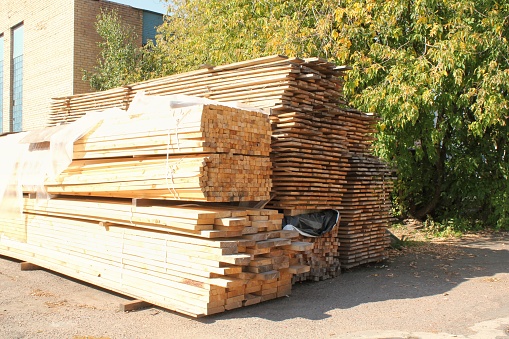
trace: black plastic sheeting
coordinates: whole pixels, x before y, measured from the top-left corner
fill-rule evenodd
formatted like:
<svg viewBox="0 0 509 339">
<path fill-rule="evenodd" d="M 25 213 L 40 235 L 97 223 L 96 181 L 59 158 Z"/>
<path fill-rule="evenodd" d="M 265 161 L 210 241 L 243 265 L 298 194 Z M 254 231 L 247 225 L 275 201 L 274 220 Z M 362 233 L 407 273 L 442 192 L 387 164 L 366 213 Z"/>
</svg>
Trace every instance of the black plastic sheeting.
<svg viewBox="0 0 509 339">
<path fill-rule="evenodd" d="M 304 236 L 317 237 L 331 231 L 337 223 L 339 219 L 339 212 L 336 210 L 331 209 L 318 212 L 306 214 L 302 214 L 295 216 L 284 216 L 283 223 L 284 229 L 291 229 L 291 226 Z"/>
</svg>

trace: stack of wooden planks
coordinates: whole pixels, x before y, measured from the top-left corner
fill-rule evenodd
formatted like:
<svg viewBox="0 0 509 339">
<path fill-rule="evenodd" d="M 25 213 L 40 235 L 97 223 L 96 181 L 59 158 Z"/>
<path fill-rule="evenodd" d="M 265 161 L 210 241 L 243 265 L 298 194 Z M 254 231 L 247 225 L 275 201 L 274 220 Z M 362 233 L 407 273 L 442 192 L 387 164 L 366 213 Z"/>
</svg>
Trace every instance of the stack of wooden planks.
<svg viewBox="0 0 509 339">
<path fill-rule="evenodd" d="M 340 274 L 339 244 L 338 235 L 338 231 L 339 225 L 336 225 L 331 231 L 319 237 L 313 238 L 300 235 L 297 239 L 299 242 L 308 243 L 313 246 L 311 250 L 292 253 L 292 257 L 298 259 L 293 263 L 301 265 L 310 266 L 309 271 L 299 272 L 293 276 L 293 282 L 312 281 L 319 281 L 333 278 Z"/>
<path fill-rule="evenodd" d="M 51 199 L 41 199 L 31 185 L 24 185 L 24 180 L 37 183 L 48 164 L 55 160 L 51 156 L 53 128 L 28 133 L 22 140 L 31 143 L 23 155 L 11 154 L 23 160 L 13 174 L 24 188 L 22 200 L 23 212 L 19 217 L 0 217 L 0 254 L 13 257 L 179 312 L 198 317 L 253 304 L 291 294 L 292 275 L 308 271 L 310 267 L 295 260 L 298 251 L 311 251 L 312 244 L 296 241 L 299 232 L 281 230 L 283 215 L 274 210 L 232 206 L 224 204 L 233 201 L 267 200 L 270 190 L 270 118 L 263 113 L 209 104 L 170 109 L 112 113 L 72 144 L 73 158 L 69 166 L 54 178 L 48 175 L 43 184 L 47 192 L 54 195 Z M 57 130 L 73 130 L 80 121 Z"/>
<path fill-rule="evenodd" d="M 339 249 L 339 256 L 342 268 L 349 268 L 363 264 L 380 261 L 387 258 L 387 248 L 389 244 L 387 229 L 393 219 L 390 212 L 391 206 L 390 198 L 394 173 L 378 158 L 369 155 L 353 154 L 349 159 L 349 168 L 346 187 L 347 191 L 343 197 L 343 207 L 338 236 L 341 245 Z"/>
<path fill-rule="evenodd" d="M 234 207 L 213 207 L 206 205 L 181 206 L 175 202 L 163 202 L 155 200 L 135 201 L 120 199 L 90 199 L 61 197 L 43 201 L 24 198 L 24 217 L 18 221 L 18 228 L 26 228 L 26 241 L 18 241 L 2 233 L 0 240 L 0 254 L 16 257 L 62 273 L 178 312 L 197 317 L 245 306 L 291 294 L 291 281 L 293 273 L 304 271 L 310 267 L 290 264 L 290 256 L 295 256 L 296 251 L 309 249 L 308 245 L 291 240 L 299 234 L 294 231 L 282 231 L 280 227 L 282 216 L 277 211 Z M 0 230 L 6 227 L 12 227 L 11 221 L 1 219 Z"/>
<path fill-rule="evenodd" d="M 264 200 L 268 198 L 270 187 L 270 160 L 266 158 L 227 154 L 212 154 L 199 156 L 180 156 L 176 158 L 168 158 L 164 156 L 140 158 L 111 158 L 107 160 L 98 159 L 73 161 L 70 166 L 55 179 L 46 181 L 46 189 L 49 194 L 57 194 L 118 197 L 170 199 L 217 202 L 242 201 Z"/>
<path fill-rule="evenodd" d="M 371 248 L 383 248 L 388 240 L 378 231 L 379 235 L 367 241 L 342 236 L 352 224 L 352 230 L 361 223 L 368 229 L 380 216 L 362 209 L 364 203 L 358 198 L 371 189 L 371 183 L 364 183 L 360 190 L 354 190 L 348 180 L 357 180 L 359 170 L 351 159 L 369 157 L 375 117 L 348 107 L 343 96 L 344 75 L 349 68 L 335 65 L 319 58 L 297 59 L 277 55 L 231 64 L 207 68 L 130 85 L 109 93 L 106 107 L 117 106 L 122 107 L 141 91 L 149 95 L 187 94 L 227 102 L 241 102 L 255 107 L 269 110 L 272 124 L 272 184 L 271 199 L 267 207 L 279 210 L 286 215 L 294 215 L 328 209 L 336 209 L 346 216 L 339 225 L 338 236 L 328 234 L 322 239 L 311 240 L 315 245 L 324 244 L 314 248 L 316 252 L 299 259 L 312 265 L 312 273 L 306 274 L 306 279 L 319 280 L 335 275 L 339 267 L 339 249 L 347 267 L 363 262 L 380 260 L 384 255 L 367 255 L 368 259 L 352 261 L 360 247 L 365 254 Z M 53 107 L 49 124 L 54 125 L 69 121 L 82 114 L 88 102 L 91 109 L 95 108 L 98 94 L 86 94 L 57 99 Z M 383 200 L 390 188 L 390 176 L 379 174 L 387 192 L 379 196 L 378 203 L 382 220 L 389 214 L 389 207 Z M 385 171 L 386 165 L 380 163 L 379 171 Z M 387 226 L 387 221 L 379 224 L 380 230 Z M 351 216 L 359 211 L 355 221 Z M 381 181 L 373 178 L 373 185 Z M 323 259 L 329 256 L 336 259 Z"/>
<path fill-rule="evenodd" d="M 276 198 L 271 202 L 270 207 L 284 210 L 286 215 L 293 215 L 321 209 L 341 209 L 341 202 L 344 189 L 346 170 L 348 165 L 345 146 L 340 137 L 341 133 L 341 121 L 338 117 L 317 113 L 313 115 L 301 113 L 281 113 L 271 117 L 273 122 L 273 139 L 271 159 L 273 166 L 273 194 Z M 303 127 L 295 127 L 299 123 Z M 292 122 L 286 122 L 288 118 Z"/>
<path fill-rule="evenodd" d="M 347 160 L 348 142 L 354 142 L 358 137 L 349 138 L 349 133 L 358 133 L 351 130 L 349 120 L 352 114 L 340 108 L 345 102 L 343 98 L 343 77 L 348 67 L 339 67 L 320 58 L 298 59 L 276 55 L 267 57 L 174 75 L 130 85 L 107 94 L 108 99 L 116 95 L 123 97 L 124 90 L 128 91 L 128 101 L 141 91 L 149 95 L 169 95 L 182 94 L 204 97 L 225 102 L 241 102 L 250 106 L 270 110 L 273 129 L 272 157 L 273 167 L 271 208 L 282 210 L 287 214 L 295 214 L 308 211 L 333 208 L 340 209 Z M 94 93 L 56 99 L 52 108 L 49 126 L 67 122 L 85 112 L 82 108 L 90 101 L 89 110 L 95 110 L 98 94 Z M 124 107 L 125 100 L 109 100 L 105 108 L 113 106 Z M 360 119 L 365 118 L 362 113 L 356 112 Z"/>
<path fill-rule="evenodd" d="M 270 109 L 271 111 L 320 112 L 326 112 L 337 109 L 337 104 L 343 104 L 342 91 L 343 76 L 348 67 L 339 67 L 322 59 L 317 58 L 301 59 L 276 55 L 267 57 L 168 76 L 102 92 L 83 94 L 53 99 L 48 125 L 52 126 L 73 121 L 90 111 L 101 110 L 113 107 L 126 108 L 137 93 L 143 92 L 149 95 L 166 95 L 183 94 L 207 98 L 223 102 L 241 102 L 253 107 Z"/>
<path fill-rule="evenodd" d="M 356 117 L 359 113 L 352 109 L 348 111 L 351 113 L 350 124 L 357 133 L 350 138 L 348 161 L 348 170 L 342 204 L 342 216 L 338 233 L 338 238 L 341 243 L 339 251 L 339 256 L 342 268 L 349 268 L 363 264 L 380 261 L 386 259 L 389 240 L 386 231 L 393 219 L 390 212 L 391 207 L 390 196 L 393 187 L 394 173 L 385 163 L 378 158 L 373 156 L 371 150 L 376 121 L 372 116 L 364 115 L 360 118 Z"/>
<path fill-rule="evenodd" d="M 266 114 L 217 105 L 196 105 L 188 107 L 170 109 L 161 113 L 125 114 L 106 116 L 102 122 L 74 143 L 73 163 L 55 179 L 45 181 L 47 192 L 54 194 L 140 198 L 175 199 L 216 202 L 241 201 L 259 201 L 268 199 L 271 185 L 270 142 L 270 124 Z"/>
<path fill-rule="evenodd" d="M 48 121 L 48 126 L 61 125 L 59 124 L 72 122 L 76 120 L 91 111 L 103 111 L 109 108 L 113 108 L 117 107 L 126 111 L 132 99 L 129 95 L 131 92 L 130 86 L 125 86 L 104 91 L 79 95 L 56 98 L 53 98 L 51 104 L 51 112 Z"/>
<path fill-rule="evenodd" d="M 186 107 L 169 109 L 162 112 L 147 112 L 132 114 L 124 114 L 109 116 L 105 114 L 103 122 L 74 143 L 74 159 L 83 159 L 131 156 L 165 155 L 169 154 L 174 155 L 213 153 L 227 153 L 254 156 L 268 156 L 270 152 L 271 132 L 267 115 L 256 111 L 246 111 L 241 109 L 221 105 L 207 104 L 199 104 Z"/>
</svg>

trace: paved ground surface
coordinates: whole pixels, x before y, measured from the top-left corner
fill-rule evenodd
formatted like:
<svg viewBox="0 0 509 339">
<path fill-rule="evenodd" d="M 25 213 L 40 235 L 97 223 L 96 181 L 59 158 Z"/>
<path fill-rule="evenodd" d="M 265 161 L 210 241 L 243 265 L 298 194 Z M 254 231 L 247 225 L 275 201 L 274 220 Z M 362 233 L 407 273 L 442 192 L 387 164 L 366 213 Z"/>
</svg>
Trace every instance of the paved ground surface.
<svg viewBox="0 0 509 339">
<path fill-rule="evenodd" d="M 45 271 L 20 271 L 18 262 L 0 256 L 0 338 L 71 338 L 75 339 L 120 338 L 366 338 L 509 338 L 509 233 L 493 235 L 474 236 L 446 243 L 438 242 L 428 243 L 395 253 L 385 262 L 350 270 L 333 280 L 295 285 L 292 296 L 196 320 L 157 308 L 148 308 L 140 311 L 125 313 L 118 311 L 119 303 L 127 298 Z"/>
</svg>

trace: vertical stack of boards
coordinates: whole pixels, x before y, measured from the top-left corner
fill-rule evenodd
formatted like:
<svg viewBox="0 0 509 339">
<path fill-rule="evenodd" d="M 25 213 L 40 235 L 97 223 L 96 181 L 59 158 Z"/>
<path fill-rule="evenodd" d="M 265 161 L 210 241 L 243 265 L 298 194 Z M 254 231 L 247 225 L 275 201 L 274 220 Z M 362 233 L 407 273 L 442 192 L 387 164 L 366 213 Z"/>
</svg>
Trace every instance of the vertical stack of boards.
<svg viewBox="0 0 509 339">
<path fill-rule="evenodd" d="M 371 155 L 370 148 L 377 118 L 348 107 L 343 97 L 344 76 L 349 67 L 338 66 L 319 58 L 302 59 L 279 56 L 271 56 L 174 75 L 97 93 L 78 95 L 54 99 L 48 125 L 52 126 L 72 121 L 91 110 L 100 110 L 111 107 L 127 108 L 135 95 L 141 91 L 149 95 L 185 94 L 227 102 L 240 102 L 269 111 L 272 125 L 271 161 L 272 165 L 272 183 L 271 200 L 266 207 L 279 210 L 286 215 L 294 215 L 328 209 L 337 209 L 341 214 L 340 226 L 319 238 L 300 238 L 314 244 L 313 253 L 298 256 L 301 263 L 311 265 L 311 271 L 298 275 L 297 280 L 320 280 L 337 276 L 341 267 L 352 267 L 363 263 L 379 261 L 386 257 L 385 247 L 388 241 L 385 231 L 391 220 L 388 196 L 392 189 L 392 171 L 379 159 Z"/>
</svg>

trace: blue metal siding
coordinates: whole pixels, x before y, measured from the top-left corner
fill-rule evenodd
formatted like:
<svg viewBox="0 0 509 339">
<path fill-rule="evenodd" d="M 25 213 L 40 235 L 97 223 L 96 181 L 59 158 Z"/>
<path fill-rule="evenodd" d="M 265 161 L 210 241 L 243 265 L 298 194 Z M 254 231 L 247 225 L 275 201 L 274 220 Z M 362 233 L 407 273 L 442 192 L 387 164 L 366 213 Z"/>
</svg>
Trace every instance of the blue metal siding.
<svg viewBox="0 0 509 339">
<path fill-rule="evenodd" d="M 153 12 L 143 11 L 143 23 L 142 38 L 143 44 L 146 44 L 148 40 L 153 40 L 155 43 L 155 38 L 157 31 L 157 27 L 163 23 L 163 15 Z"/>
</svg>

